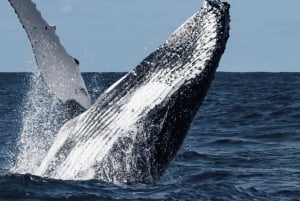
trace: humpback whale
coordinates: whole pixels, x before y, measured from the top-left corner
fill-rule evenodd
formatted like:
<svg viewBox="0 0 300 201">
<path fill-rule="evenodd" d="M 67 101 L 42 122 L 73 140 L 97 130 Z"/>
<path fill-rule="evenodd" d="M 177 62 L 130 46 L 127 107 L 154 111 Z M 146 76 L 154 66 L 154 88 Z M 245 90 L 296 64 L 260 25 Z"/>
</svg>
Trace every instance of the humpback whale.
<svg viewBox="0 0 300 201">
<path fill-rule="evenodd" d="M 29 0 L 9 0 L 19 17 L 31 42 L 38 66 L 49 88 L 63 101 L 73 100 L 87 110 L 65 123 L 57 134 L 49 151 L 41 163 L 35 170 L 34 174 L 55 179 L 74 180 L 98 179 L 109 182 L 118 183 L 135 182 L 152 183 L 159 180 L 180 147 L 195 115 L 199 108 L 210 86 L 229 37 L 230 7 L 228 3 L 217 0 L 205 0 L 201 9 L 193 15 L 174 32 L 165 42 L 146 58 L 135 68 L 120 79 L 101 94 L 97 101 L 92 105 L 83 81 L 79 73 L 78 62 L 66 53 L 54 31 L 43 19 L 33 3 Z M 50 80 L 57 76 L 55 80 Z"/>
</svg>

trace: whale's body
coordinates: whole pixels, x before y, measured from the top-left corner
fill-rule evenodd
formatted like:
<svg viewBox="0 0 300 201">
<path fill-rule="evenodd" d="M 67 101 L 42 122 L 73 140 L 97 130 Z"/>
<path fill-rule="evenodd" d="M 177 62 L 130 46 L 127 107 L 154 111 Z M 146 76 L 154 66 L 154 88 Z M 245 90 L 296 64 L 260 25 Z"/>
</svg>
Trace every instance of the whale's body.
<svg viewBox="0 0 300 201">
<path fill-rule="evenodd" d="M 203 9 L 196 13 L 174 32 L 168 40 L 139 64 L 134 70 L 130 72 L 106 90 L 90 108 L 80 115 L 67 122 L 58 133 L 47 155 L 36 170 L 35 174 L 57 179 L 91 179 L 95 178 L 114 183 L 133 182 L 156 182 L 163 173 L 181 145 L 193 119 L 204 98 L 213 78 L 222 54 L 223 54 L 229 34 L 229 4 L 218 1 L 204 1 Z"/>
</svg>

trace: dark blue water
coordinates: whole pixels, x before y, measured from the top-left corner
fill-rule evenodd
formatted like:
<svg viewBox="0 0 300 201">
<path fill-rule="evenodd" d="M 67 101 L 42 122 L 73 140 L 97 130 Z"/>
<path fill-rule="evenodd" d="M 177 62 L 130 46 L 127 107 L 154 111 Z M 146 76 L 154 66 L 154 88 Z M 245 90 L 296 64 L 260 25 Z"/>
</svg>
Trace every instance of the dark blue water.
<svg viewBox="0 0 300 201">
<path fill-rule="evenodd" d="M 149 185 L 139 184 L 130 184 L 119 186 L 95 180 L 87 181 L 64 181 L 47 179 L 29 175 L 12 174 L 8 171 L 15 161 L 18 150 L 16 146 L 22 126 L 22 120 L 23 100 L 29 88 L 30 74 L 14 73 L 0 73 L 0 200 L 144 200 L 264 200 L 293 201 L 300 200 L 300 73 L 217 73 L 216 77 L 203 105 L 198 113 L 183 145 L 175 158 L 158 184 Z M 95 100 L 105 88 L 122 75 L 118 73 L 110 73 L 98 74 L 91 73 L 83 75 Z"/>
</svg>

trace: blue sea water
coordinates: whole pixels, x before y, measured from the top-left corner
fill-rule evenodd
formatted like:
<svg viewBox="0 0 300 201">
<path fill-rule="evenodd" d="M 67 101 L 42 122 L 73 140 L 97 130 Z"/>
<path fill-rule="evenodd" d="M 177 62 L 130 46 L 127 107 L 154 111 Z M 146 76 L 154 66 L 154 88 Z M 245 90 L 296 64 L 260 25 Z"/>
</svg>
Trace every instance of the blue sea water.
<svg viewBox="0 0 300 201">
<path fill-rule="evenodd" d="M 138 184 L 115 185 L 95 180 L 85 181 L 65 181 L 43 178 L 28 174 L 17 174 L 9 172 L 16 161 L 16 157 L 18 153 L 18 141 L 22 126 L 22 113 L 24 109 L 24 100 L 30 88 L 31 73 L 0 73 L 0 200 L 128 200 L 253 200 L 264 200 L 293 201 L 300 200 L 300 73 L 230 73 L 218 72 L 206 98 L 195 118 L 184 143 L 159 183 L 150 185 Z M 119 73 L 85 73 L 84 77 L 94 100 L 111 84 L 123 74 Z"/>
</svg>

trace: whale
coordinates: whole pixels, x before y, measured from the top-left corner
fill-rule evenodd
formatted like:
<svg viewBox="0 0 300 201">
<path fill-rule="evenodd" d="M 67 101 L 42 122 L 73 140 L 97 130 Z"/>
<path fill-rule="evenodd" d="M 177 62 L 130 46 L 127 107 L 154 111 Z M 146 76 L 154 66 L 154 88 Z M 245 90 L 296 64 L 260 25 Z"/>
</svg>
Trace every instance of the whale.
<svg viewBox="0 0 300 201">
<path fill-rule="evenodd" d="M 42 18 L 35 5 L 29 0 L 9 0 L 16 12 L 31 42 L 38 66 L 41 71 L 54 73 L 48 77 L 45 73 L 41 73 L 52 92 L 65 102 L 72 100 L 85 109 L 64 124 L 57 134 L 47 154 L 34 171 L 35 175 L 56 179 L 69 180 L 82 180 L 95 179 L 118 184 L 135 182 L 154 183 L 160 179 L 181 146 L 193 120 L 203 101 L 214 77 L 221 58 L 225 50 L 229 36 L 230 24 L 230 4 L 216 0 L 205 0 L 202 7 L 185 22 L 160 46 L 129 72 L 102 93 L 95 103 L 91 104 L 84 82 L 80 75 L 77 61 L 67 53 L 60 44 L 54 28 L 49 26 Z M 54 80 L 47 80 L 57 74 L 57 68 L 63 72 Z M 62 80 L 64 76 L 80 82 L 75 83 Z M 83 92 L 76 94 L 76 89 Z M 46 58 L 45 65 L 42 61 Z"/>
</svg>

